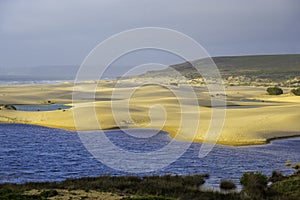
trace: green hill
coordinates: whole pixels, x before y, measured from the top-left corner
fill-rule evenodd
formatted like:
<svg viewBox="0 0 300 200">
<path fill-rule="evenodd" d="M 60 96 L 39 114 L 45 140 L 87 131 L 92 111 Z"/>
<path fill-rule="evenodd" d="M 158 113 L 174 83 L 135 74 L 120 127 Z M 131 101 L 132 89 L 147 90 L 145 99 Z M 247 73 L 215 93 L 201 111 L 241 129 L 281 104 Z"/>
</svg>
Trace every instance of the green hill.
<svg viewBox="0 0 300 200">
<path fill-rule="evenodd" d="M 300 54 L 289 54 L 287 55 L 260 55 L 236 56 L 212 57 L 221 74 L 223 79 L 226 80 L 230 77 L 245 77 L 253 81 L 261 79 L 262 82 L 266 81 L 269 82 L 283 82 L 285 83 L 294 79 L 300 76 Z M 188 62 L 172 65 L 165 69 L 160 71 L 151 71 L 144 74 L 143 76 L 155 76 L 174 77 L 171 68 L 174 69 L 189 79 L 201 78 L 201 76 L 195 68 Z M 199 68 L 206 66 L 210 63 L 208 58 L 197 60 L 192 62 Z"/>
</svg>

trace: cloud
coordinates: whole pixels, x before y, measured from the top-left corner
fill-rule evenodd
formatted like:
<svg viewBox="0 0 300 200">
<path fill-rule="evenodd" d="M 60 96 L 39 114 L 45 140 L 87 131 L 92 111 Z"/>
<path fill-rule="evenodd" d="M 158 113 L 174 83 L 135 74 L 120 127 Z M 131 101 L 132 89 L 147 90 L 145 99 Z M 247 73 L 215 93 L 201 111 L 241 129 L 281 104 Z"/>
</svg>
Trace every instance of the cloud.
<svg viewBox="0 0 300 200">
<path fill-rule="evenodd" d="M 102 31 L 130 27 L 156 25 L 183 28 L 187 27 L 192 28 L 196 31 L 200 29 L 229 31 L 236 27 L 259 27 L 268 23 L 268 27 L 272 28 L 276 25 L 282 25 L 293 13 L 290 12 L 291 4 L 286 1 L 270 0 L 260 1 L 258 0 L 241 2 L 240 0 L 222 1 L 199 1 L 195 0 L 175 2 L 171 0 L 160 1 L 156 0 L 149 1 L 145 0 L 130 0 L 126 1 L 118 0 L 103 1 L 91 0 L 45 0 L 41 1 L 35 0 L 12 1 L 6 7 L 6 15 L 1 25 L 2 31 L 12 34 L 25 34 L 62 32 L 67 31 L 84 31 L 84 29 L 93 30 L 97 29 Z"/>
<path fill-rule="evenodd" d="M 124 30 L 138 27 L 151 26 L 159 26 L 178 30 L 192 37 L 207 48 L 212 55 L 245 54 L 263 53 L 299 52 L 299 42 L 298 35 L 300 31 L 298 20 L 300 16 L 298 9 L 300 5 L 297 0 L 230 0 L 226 1 L 210 0 L 201 1 L 193 0 L 176 1 L 172 0 L 100 0 L 11 0 L 9 1 L 0 1 L 0 43 L 0 59 L 2 64 L 23 63 L 33 64 L 38 62 L 47 64 L 52 62 L 65 63 L 77 63 L 84 58 L 85 54 L 98 43 L 110 36 Z M 36 51 L 40 58 L 37 62 L 31 53 Z M 52 55 L 52 60 L 47 59 L 47 55 Z"/>
</svg>

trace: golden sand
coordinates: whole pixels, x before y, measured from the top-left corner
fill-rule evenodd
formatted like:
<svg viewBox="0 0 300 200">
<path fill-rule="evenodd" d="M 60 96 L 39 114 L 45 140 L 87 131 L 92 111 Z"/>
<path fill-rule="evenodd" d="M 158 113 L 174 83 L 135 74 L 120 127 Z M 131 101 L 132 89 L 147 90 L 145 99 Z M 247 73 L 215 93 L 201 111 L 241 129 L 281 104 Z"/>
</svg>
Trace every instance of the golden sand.
<svg viewBox="0 0 300 200">
<path fill-rule="evenodd" d="M 128 128 L 149 128 L 163 130 L 169 132 L 171 137 L 184 140 L 203 141 L 211 120 L 210 96 L 205 87 L 198 87 L 194 88 L 196 95 L 195 99 L 200 105 L 196 105 L 187 103 L 183 106 L 178 103 L 182 100 L 167 88 L 160 85 L 149 85 L 141 87 L 136 87 L 129 84 L 128 87 L 114 88 L 114 81 L 101 81 L 96 90 L 95 97 L 95 101 L 88 99 L 78 100 L 72 103 L 73 83 L 63 83 L 47 85 L 34 85 L 0 86 L 0 104 L 46 104 L 50 101 L 72 105 L 72 109 L 49 111 L 30 112 L 24 111 L 0 110 L 0 122 L 33 124 L 50 127 L 72 130 L 77 130 L 114 129 L 119 127 Z M 234 145 L 240 145 L 263 144 L 267 142 L 271 139 L 285 137 L 300 136 L 300 97 L 288 94 L 279 96 L 274 96 L 266 95 L 266 88 L 244 87 L 226 87 L 227 99 L 227 105 L 236 105 L 236 107 L 227 107 L 226 114 L 225 123 L 217 142 L 221 144 Z M 93 83 L 85 83 L 80 90 L 87 93 L 92 92 L 89 86 Z M 195 139 L 189 130 L 181 127 L 197 127 Z M 254 102 L 239 102 L 238 99 L 255 99 L 260 101 Z M 182 120 L 182 112 L 191 112 L 187 115 L 191 120 Z M 76 127 L 74 124 L 74 110 L 80 124 Z M 167 86 L 176 90 L 182 86 Z M 127 94 L 133 91 L 133 87 L 135 89 L 129 100 Z M 95 110 L 96 116 L 96 121 L 91 113 Z M 200 118 L 198 118 L 197 111 L 200 111 Z M 114 112 L 112 113 L 111 105 L 113 105 Z M 129 116 L 128 111 L 127 102 L 129 106 Z M 112 92 L 115 94 L 112 99 Z"/>
</svg>

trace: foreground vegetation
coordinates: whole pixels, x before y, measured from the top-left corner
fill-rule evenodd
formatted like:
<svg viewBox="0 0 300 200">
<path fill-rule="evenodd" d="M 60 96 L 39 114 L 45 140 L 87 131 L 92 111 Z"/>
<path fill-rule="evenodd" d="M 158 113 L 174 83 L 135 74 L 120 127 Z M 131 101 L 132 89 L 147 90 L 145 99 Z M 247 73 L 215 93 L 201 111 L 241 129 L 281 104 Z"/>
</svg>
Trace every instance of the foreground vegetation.
<svg viewBox="0 0 300 200">
<path fill-rule="evenodd" d="M 119 199 L 134 200 L 138 200 L 181 199 L 186 199 L 190 200 L 195 199 L 229 199 L 233 200 L 238 199 L 243 200 L 258 199 L 283 200 L 287 199 L 294 200 L 300 199 L 300 175 L 299 170 L 292 175 L 287 177 L 278 172 L 274 172 L 270 178 L 259 172 L 244 173 L 240 180 L 243 187 L 241 191 L 231 190 L 227 192 L 221 191 L 222 192 L 214 191 L 202 190 L 200 186 L 206 181 L 207 175 L 175 176 L 170 175 L 141 177 L 133 176 L 124 176 L 120 177 L 110 176 L 104 176 L 92 178 L 69 179 L 62 182 L 28 183 L 22 184 L 4 184 L 0 185 L 0 199 L 47 199 L 60 198 L 60 191 L 65 190 L 70 191 L 83 190 L 87 193 L 94 191 L 108 192 L 120 195 Z M 222 184 L 223 189 L 235 189 L 234 183 L 229 180 L 224 180 Z M 37 190 L 38 194 L 27 194 L 32 190 Z M 273 182 L 269 187 L 268 184 L 269 181 Z M 83 196 L 77 199 L 87 199 Z"/>
</svg>

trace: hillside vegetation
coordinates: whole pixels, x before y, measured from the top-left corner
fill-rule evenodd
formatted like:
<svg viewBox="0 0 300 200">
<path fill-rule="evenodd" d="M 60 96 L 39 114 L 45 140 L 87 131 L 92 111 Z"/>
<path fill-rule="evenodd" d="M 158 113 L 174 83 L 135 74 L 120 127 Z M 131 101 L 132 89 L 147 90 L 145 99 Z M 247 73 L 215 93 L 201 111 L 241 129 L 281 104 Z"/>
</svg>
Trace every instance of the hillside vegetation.
<svg viewBox="0 0 300 200">
<path fill-rule="evenodd" d="M 212 58 L 219 70 L 225 83 L 229 85 L 244 85 L 263 86 L 276 85 L 290 87 L 298 87 L 300 84 L 300 54 L 290 54 L 288 55 L 264 55 L 242 56 L 214 57 Z M 189 61 L 184 63 L 169 66 L 167 69 L 159 71 L 151 71 L 142 75 L 142 77 L 154 77 L 160 76 L 172 78 L 180 77 L 174 73 L 174 69 L 182 75 L 195 83 L 202 84 L 203 80 L 201 76 Z M 205 58 L 199 60 L 193 61 L 194 66 L 199 68 L 211 65 L 210 58 Z"/>
</svg>

